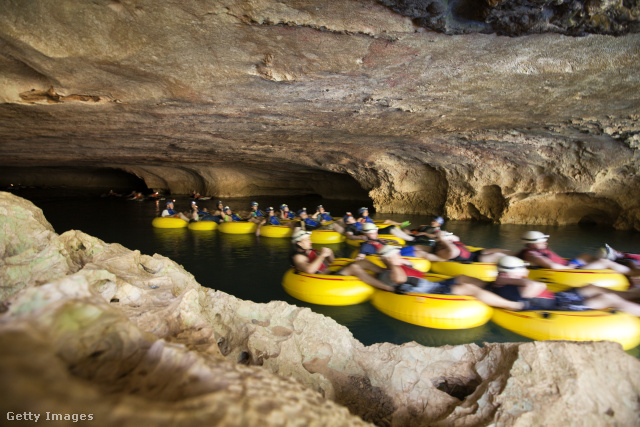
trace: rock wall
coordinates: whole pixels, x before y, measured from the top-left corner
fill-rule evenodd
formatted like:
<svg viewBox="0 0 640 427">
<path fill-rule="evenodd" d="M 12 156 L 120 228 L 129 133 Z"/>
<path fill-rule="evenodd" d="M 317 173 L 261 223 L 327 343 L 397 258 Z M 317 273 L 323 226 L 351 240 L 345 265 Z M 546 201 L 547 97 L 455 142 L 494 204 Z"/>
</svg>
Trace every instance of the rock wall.
<svg viewBox="0 0 640 427">
<path fill-rule="evenodd" d="M 18 168 L 34 182 L 44 175 L 39 168 L 57 167 L 64 181 L 64 168 L 119 169 L 143 179 L 150 188 L 179 193 L 194 191 L 220 197 L 316 193 L 326 197 L 368 193 L 378 211 L 444 214 L 450 218 L 541 224 L 568 224 L 582 221 L 603 223 L 622 229 L 640 229 L 640 180 L 638 155 L 640 132 L 639 7 L 635 1 L 532 1 L 528 0 L 480 1 L 335 1 L 261 0 L 187 1 L 160 4 L 151 0 L 98 0 L 90 2 L 25 0 L 4 2 L 0 28 L 0 166 Z"/>
<path fill-rule="evenodd" d="M 3 413 L 73 416 L 89 415 L 100 425 L 284 425 L 386 425 L 407 426 L 430 425 L 572 425 L 577 420 L 587 425 L 634 425 L 640 417 L 640 361 L 624 353 L 617 343 L 543 342 L 448 346 L 433 349 L 412 343 L 402 345 L 380 344 L 365 347 L 331 319 L 277 300 L 264 305 L 242 300 L 199 285 L 190 274 L 166 257 L 129 250 L 117 244 L 108 244 L 75 230 L 57 236 L 37 208 L 28 201 L 0 191 L 0 278 L 2 285 L 0 299 L 0 375 L 3 379 L 0 406 Z"/>
</svg>

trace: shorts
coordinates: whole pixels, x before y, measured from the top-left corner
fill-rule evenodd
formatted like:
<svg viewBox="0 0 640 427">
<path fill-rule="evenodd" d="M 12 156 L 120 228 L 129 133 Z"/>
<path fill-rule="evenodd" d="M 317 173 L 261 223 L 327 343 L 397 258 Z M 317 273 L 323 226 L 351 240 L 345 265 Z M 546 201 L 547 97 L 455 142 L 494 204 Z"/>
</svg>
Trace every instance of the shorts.
<svg viewBox="0 0 640 427">
<path fill-rule="evenodd" d="M 585 305 L 585 298 L 581 295 L 579 293 L 577 289 L 573 289 L 568 291 L 560 292 L 555 293 L 556 307 L 553 309 L 560 311 L 582 311 L 591 310 L 591 308 Z"/>
<path fill-rule="evenodd" d="M 400 254 L 401 256 L 410 257 L 415 257 L 415 248 L 414 248 L 410 246 L 406 247 L 402 247 L 400 250 Z"/>
<path fill-rule="evenodd" d="M 434 294 L 448 295 L 451 294 L 451 285 L 455 284 L 454 279 L 448 279 L 441 282 L 432 282 L 422 278 L 414 278 L 418 280 L 416 285 L 408 283 L 399 285 L 399 288 L 403 291 L 400 293 L 405 293 L 409 292 L 413 293 Z M 390 280 L 391 271 L 387 270 L 378 275 L 378 279 L 390 286 L 395 286 L 397 285 Z"/>
<path fill-rule="evenodd" d="M 392 233 L 391 229 L 392 230 L 395 226 L 396 225 L 390 225 L 378 229 L 378 234 L 381 235 L 391 235 Z"/>
</svg>

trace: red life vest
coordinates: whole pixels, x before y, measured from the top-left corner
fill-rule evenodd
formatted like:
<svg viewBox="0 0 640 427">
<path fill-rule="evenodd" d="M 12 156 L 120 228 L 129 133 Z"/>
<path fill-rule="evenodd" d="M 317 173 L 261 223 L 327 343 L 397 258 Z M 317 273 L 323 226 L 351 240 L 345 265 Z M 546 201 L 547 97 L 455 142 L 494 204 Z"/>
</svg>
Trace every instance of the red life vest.
<svg viewBox="0 0 640 427">
<path fill-rule="evenodd" d="M 319 252 L 317 250 L 313 249 L 306 253 L 310 263 L 312 263 L 319 256 Z M 318 269 L 315 274 L 319 274 L 323 271 L 326 270 L 329 266 L 330 265 L 326 262 L 325 258 L 322 263 L 322 268 Z"/>
<path fill-rule="evenodd" d="M 565 265 L 565 266 L 569 264 L 569 261 L 561 257 L 557 254 L 549 249 L 545 248 L 546 249 L 534 249 L 526 248 L 516 255 L 520 258 L 526 260 L 528 256 L 542 256 L 547 258 L 551 261 L 558 264 Z"/>
<path fill-rule="evenodd" d="M 459 249 L 460 253 L 457 258 L 459 259 L 463 259 L 467 260 L 471 258 L 471 253 L 465 246 L 462 242 L 458 241 L 454 241 L 453 244 Z"/>
</svg>

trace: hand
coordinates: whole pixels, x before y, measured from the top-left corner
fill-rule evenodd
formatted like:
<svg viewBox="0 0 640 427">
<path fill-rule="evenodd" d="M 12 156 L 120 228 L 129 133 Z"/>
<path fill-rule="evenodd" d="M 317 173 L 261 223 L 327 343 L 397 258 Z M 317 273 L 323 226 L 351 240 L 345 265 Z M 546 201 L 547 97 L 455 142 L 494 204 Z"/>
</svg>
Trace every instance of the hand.
<svg viewBox="0 0 640 427">
<path fill-rule="evenodd" d="M 324 247 L 321 250 L 320 255 L 326 257 L 324 258 L 329 257 L 333 255 L 333 251 L 330 248 Z"/>
<path fill-rule="evenodd" d="M 365 254 L 361 253 L 359 253 L 356 257 L 355 259 L 357 260 L 361 260 L 365 259 Z"/>
</svg>

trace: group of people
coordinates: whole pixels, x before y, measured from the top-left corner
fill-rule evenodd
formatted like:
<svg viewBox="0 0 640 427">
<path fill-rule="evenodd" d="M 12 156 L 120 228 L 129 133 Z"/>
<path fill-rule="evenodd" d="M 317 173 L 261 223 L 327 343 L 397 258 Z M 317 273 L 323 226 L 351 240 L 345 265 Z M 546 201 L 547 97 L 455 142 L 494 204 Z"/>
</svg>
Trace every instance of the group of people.
<svg viewBox="0 0 640 427">
<path fill-rule="evenodd" d="M 352 216 L 347 214 L 344 219 L 346 236 L 362 241 L 359 252 L 354 261 L 338 270 L 329 269 L 334 256 L 330 248 L 313 249 L 309 231 L 300 226 L 296 228 L 292 237 L 291 263 L 297 270 L 308 273 L 356 276 L 366 283 L 379 289 L 402 294 L 409 293 L 451 294 L 472 296 L 490 306 L 516 311 L 528 309 L 578 311 L 582 310 L 612 308 L 640 316 L 640 288 L 634 287 L 624 293 L 590 285 L 563 292 L 553 293 L 547 290 L 546 284 L 528 279 L 528 266 L 556 269 L 611 269 L 630 277 L 640 277 L 640 255 L 619 252 L 607 245 L 598 256 L 583 254 L 572 259 L 564 259 L 548 248 L 549 236 L 537 231 L 528 231 L 522 235 L 523 249 L 516 253 L 502 249 L 486 249 L 470 250 L 454 235 L 440 229 L 445 220 L 435 216 L 429 225 L 422 225 L 408 233 L 407 246 L 400 247 L 380 236 L 380 231 L 389 227 L 384 225 L 380 230 L 373 222 L 364 221 L 354 222 Z M 404 258 L 418 256 L 434 261 L 451 261 L 496 263 L 497 275 L 495 281 L 489 282 L 463 275 L 439 282 L 430 282 Z M 378 254 L 383 263 L 382 267 L 366 259 L 366 255 Z"/>
</svg>

